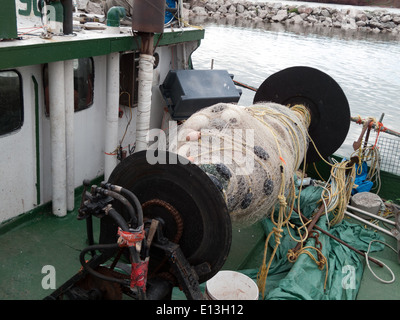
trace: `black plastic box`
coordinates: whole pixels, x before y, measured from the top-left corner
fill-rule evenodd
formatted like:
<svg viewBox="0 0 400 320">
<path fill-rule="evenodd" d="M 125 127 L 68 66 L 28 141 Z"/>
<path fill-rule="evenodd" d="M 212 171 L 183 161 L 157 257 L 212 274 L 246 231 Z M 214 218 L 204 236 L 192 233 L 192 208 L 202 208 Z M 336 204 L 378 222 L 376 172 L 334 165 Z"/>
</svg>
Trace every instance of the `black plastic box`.
<svg viewBox="0 0 400 320">
<path fill-rule="evenodd" d="M 237 103 L 241 95 L 241 90 L 236 88 L 231 76 L 226 70 L 171 70 L 166 77 L 164 82 L 160 87 L 161 92 L 165 99 L 172 119 L 177 120 L 183 120 L 189 118 L 192 114 L 201 109 L 215 104 L 220 102 L 231 103 Z"/>
</svg>

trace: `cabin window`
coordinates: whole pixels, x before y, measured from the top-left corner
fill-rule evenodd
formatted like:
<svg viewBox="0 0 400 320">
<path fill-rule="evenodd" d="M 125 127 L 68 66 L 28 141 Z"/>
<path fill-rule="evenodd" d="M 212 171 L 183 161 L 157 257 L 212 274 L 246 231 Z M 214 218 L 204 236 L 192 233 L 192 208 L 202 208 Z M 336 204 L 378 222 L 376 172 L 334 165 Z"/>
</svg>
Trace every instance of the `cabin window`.
<svg viewBox="0 0 400 320">
<path fill-rule="evenodd" d="M 22 83 L 21 75 L 17 71 L 11 70 L 5 71 L 0 71 L 0 135 L 4 135 L 12 132 L 22 127 L 23 121 L 23 106 Z"/>
<path fill-rule="evenodd" d="M 137 100 L 138 98 L 136 93 L 138 92 L 138 72 L 139 54 L 132 52 L 126 52 L 121 55 L 120 60 L 120 105 L 127 107 L 133 107 L 137 106 Z"/>
<path fill-rule="evenodd" d="M 92 58 L 81 58 L 73 60 L 74 72 L 74 108 L 75 112 L 89 108 L 93 103 L 94 69 L 94 63 Z M 48 64 L 45 64 L 43 71 L 44 86 L 45 92 L 45 112 L 46 116 L 49 116 L 49 103 L 48 80 Z"/>
</svg>

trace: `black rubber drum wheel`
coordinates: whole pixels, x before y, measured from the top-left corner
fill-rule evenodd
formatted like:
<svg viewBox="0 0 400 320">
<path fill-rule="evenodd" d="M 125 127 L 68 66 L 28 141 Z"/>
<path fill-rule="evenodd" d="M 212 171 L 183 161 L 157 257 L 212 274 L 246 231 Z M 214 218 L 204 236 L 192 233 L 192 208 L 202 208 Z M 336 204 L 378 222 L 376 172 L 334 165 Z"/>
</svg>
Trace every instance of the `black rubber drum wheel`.
<svg viewBox="0 0 400 320">
<path fill-rule="evenodd" d="M 162 222 L 164 235 L 171 241 L 179 243 L 181 250 L 192 267 L 207 262 L 211 270 L 200 276 L 199 283 L 207 281 L 221 269 L 227 258 L 230 249 L 232 237 L 232 229 L 230 217 L 224 200 L 220 192 L 206 174 L 199 167 L 176 155 L 166 152 L 159 151 L 158 158 L 167 160 L 163 163 L 150 164 L 146 158 L 146 151 L 142 151 L 133 154 L 122 161 L 114 170 L 110 176 L 109 182 L 126 188 L 133 192 L 142 203 L 144 218 L 158 218 Z M 167 272 L 170 268 L 163 252 L 152 248 L 150 253 L 149 276 Z M 115 242 L 117 226 L 110 220 L 101 219 L 100 242 L 105 243 Z M 127 218 L 127 214 L 120 205 L 117 209 Z"/>
<path fill-rule="evenodd" d="M 296 104 L 303 104 L 309 109 L 312 119 L 309 129 L 309 133 L 316 145 L 321 155 L 325 158 L 331 155 L 341 146 L 345 139 L 349 130 L 350 124 L 350 108 L 346 97 L 342 89 L 335 80 L 325 73 L 314 68 L 301 66 L 296 66 L 285 69 L 274 74 L 267 78 L 261 85 L 257 91 L 254 98 L 253 103 L 266 102 L 273 102 L 288 106 L 292 106 Z M 307 152 L 307 163 L 319 161 L 320 158 L 311 142 Z"/>
</svg>

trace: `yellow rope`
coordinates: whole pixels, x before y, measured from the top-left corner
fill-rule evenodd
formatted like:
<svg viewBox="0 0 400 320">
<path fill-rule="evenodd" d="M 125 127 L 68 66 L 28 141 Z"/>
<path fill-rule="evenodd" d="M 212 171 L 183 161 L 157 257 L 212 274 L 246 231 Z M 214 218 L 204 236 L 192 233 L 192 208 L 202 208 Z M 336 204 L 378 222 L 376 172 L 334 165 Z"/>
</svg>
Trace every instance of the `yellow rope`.
<svg viewBox="0 0 400 320">
<path fill-rule="evenodd" d="M 319 152 L 314 142 L 307 132 L 308 138 L 314 146 L 320 158 L 332 167 L 331 172 L 331 179 L 335 181 L 335 189 L 331 191 L 329 197 L 324 197 L 329 204 L 332 198 L 338 199 L 330 210 L 334 212 L 335 217 L 332 223 L 337 223 L 343 219 L 345 210 L 350 196 L 355 177 L 354 165 L 349 168 L 347 161 L 333 165 L 325 160 Z M 263 261 L 257 276 L 257 283 L 262 296 L 264 299 L 265 291 L 265 287 L 269 270 L 279 245 L 283 230 L 285 224 L 289 231 L 289 221 L 291 213 L 287 215 L 285 220 L 283 219 L 287 206 L 286 199 L 284 196 L 284 187 L 282 182 L 278 198 L 280 206 L 279 207 L 278 220 L 275 222 L 274 208 L 270 216 L 272 222 L 275 226 L 266 239 L 264 248 Z M 306 225 L 301 219 L 303 226 L 297 229 L 300 235 L 300 228 L 305 228 L 306 232 L 305 236 L 296 241 L 301 242 L 302 247 L 296 254 L 290 249 L 287 256 L 290 262 L 296 261 L 299 255 L 305 253 L 317 264 L 321 271 L 326 265 L 326 272 L 324 286 L 325 291 L 328 275 L 328 265 L 327 260 L 320 250 L 312 246 L 303 247 L 303 243 L 308 237 Z M 295 112 L 300 113 L 300 119 L 304 119 L 307 129 L 311 120 L 307 109 L 298 105 L 291 108 Z M 262 122 L 272 132 L 280 153 L 279 143 L 275 134 L 262 118 L 266 114 L 264 110 L 255 113 L 256 118 Z M 275 235 L 275 245 L 268 263 L 266 263 L 269 242 L 272 235 Z M 290 124 L 279 113 L 281 121 L 288 125 L 288 131 L 291 136 L 295 137 L 295 141 L 299 142 L 299 139 Z M 323 258 L 319 261 L 306 249 L 315 249 Z M 298 161 L 299 149 L 296 149 L 296 164 Z M 282 170 L 282 181 L 284 181 L 284 170 Z M 272 112 L 268 115 L 276 116 L 277 114 Z M 303 176 L 305 171 L 305 165 L 303 168 Z"/>
<path fill-rule="evenodd" d="M 302 247 L 299 251 L 295 252 L 293 250 L 289 250 L 287 256 L 289 262 L 294 263 L 298 258 L 301 254 L 307 254 L 316 264 L 320 270 L 323 270 L 324 266 L 326 266 L 326 271 L 324 285 L 324 290 L 326 290 L 326 286 L 328 277 L 328 262 L 326 258 L 319 249 L 316 248 L 311 246 Z M 316 251 L 321 255 L 322 259 L 318 260 L 308 249 L 312 249 Z"/>
<path fill-rule="evenodd" d="M 290 205 L 290 210 L 288 214 L 286 214 L 286 209 L 288 206 L 287 199 L 285 196 L 285 174 L 286 164 L 282 156 L 279 140 L 275 131 L 263 118 L 267 115 L 276 118 L 288 129 L 289 134 L 297 143 L 293 144 L 297 147 L 295 154 L 296 169 L 300 164 L 302 160 L 300 157 L 300 139 L 297 135 L 295 127 L 296 123 L 286 115 L 273 110 L 257 107 L 252 107 L 250 110 L 255 118 L 259 120 L 271 133 L 275 141 L 279 156 L 282 162 L 280 166 L 281 168 L 281 183 L 278 197 L 279 205 L 279 209 L 277 221 L 275 220 L 273 207 L 270 217 L 274 227 L 267 237 L 264 248 L 263 262 L 257 276 L 257 284 L 261 293 L 263 298 L 265 293 L 265 286 L 270 267 L 280 244 L 280 240 L 282 236 L 283 228 L 286 225 L 288 229 L 289 222 L 296 197 L 292 191 L 292 201 Z M 266 264 L 269 241 L 273 234 L 275 237 L 275 246 L 268 262 Z M 303 137 L 305 151 L 307 148 L 307 137 Z M 299 108 L 300 112 L 305 112 L 303 109 Z M 294 182 L 292 178 L 292 184 L 294 190 Z M 306 168 L 303 165 L 303 170 Z"/>
</svg>

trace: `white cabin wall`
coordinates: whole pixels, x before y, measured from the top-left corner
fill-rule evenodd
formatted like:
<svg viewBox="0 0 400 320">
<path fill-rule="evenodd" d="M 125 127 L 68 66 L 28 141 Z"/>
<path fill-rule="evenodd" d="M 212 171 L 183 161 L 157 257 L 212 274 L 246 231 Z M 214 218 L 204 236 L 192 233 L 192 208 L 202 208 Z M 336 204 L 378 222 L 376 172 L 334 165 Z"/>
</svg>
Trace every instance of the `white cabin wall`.
<svg viewBox="0 0 400 320">
<path fill-rule="evenodd" d="M 24 106 L 24 119 L 22 127 L 18 130 L 6 135 L 0 137 L 0 147 L 1 151 L 0 156 L 0 223 L 14 217 L 19 214 L 33 209 L 37 205 L 36 180 L 36 166 L 35 153 L 36 140 L 35 129 L 35 91 L 32 76 L 33 74 L 39 83 L 41 79 L 39 66 L 29 66 L 15 69 L 21 74 Z"/>
<path fill-rule="evenodd" d="M 0 223 L 21 214 L 29 211 L 52 200 L 51 153 L 50 120 L 45 114 L 43 79 L 43 65 L 21 67 L 16 70 L 21 72 L 24 102 L 24 120 L 22 128 L 5 136 L 0 136 L 0 147 L 3 151 L 0 155 Z M 81 186 L 84 179 L 94 179 L 104 174 L 104 152 L 110 152 L 114 150 L 104 150 L 105 126 L 106 122 L 107 80 L 107 56 L 94 56 L 94 103 L 88 108 L 74 113 L 74 167 L 75 187 Z M 156 48 L 160 58 L 160 63 L 154 71 L 154 78 L 152 90 L 152 108 L 150 128 L 160 128 L 165 112 L 166 105 L 159 89 L 170 69 L 187 68 L 188 57 L 182 58 L 183 53 L 188 55 L 198 46 L 196 42 Z M 131 109 L 122 107 L 124 112 L 123 118 L 119 118 L 119 139 L 121 139 L 124 133 L 132 111 L 132 118 L 123 143 L 123 147 L 135 143 L 136 117 L 136 108 Z M 38 84 L 39 112 L 39 127 L 40 177 L 36 177 L 36 143 L 35 120 L 35 90 L 32 76 L 34 76 Z M 37 193 L 36 184 L 39 180 L 40 184 L 40 203 L 37 203 Z"/>
<path fill-rule="evenodd" d="M 76 187 L 82 185 L 83 179 L 93 179 L 101 176 L 104 172 L 104 138 L 106 118 L 106 98 L 107 56 L 93 57 L 95 74 L 94 79 L 94 100 L 93 105 L 89 108 L 75 113 L 75 181 Z"/>
</svg>

